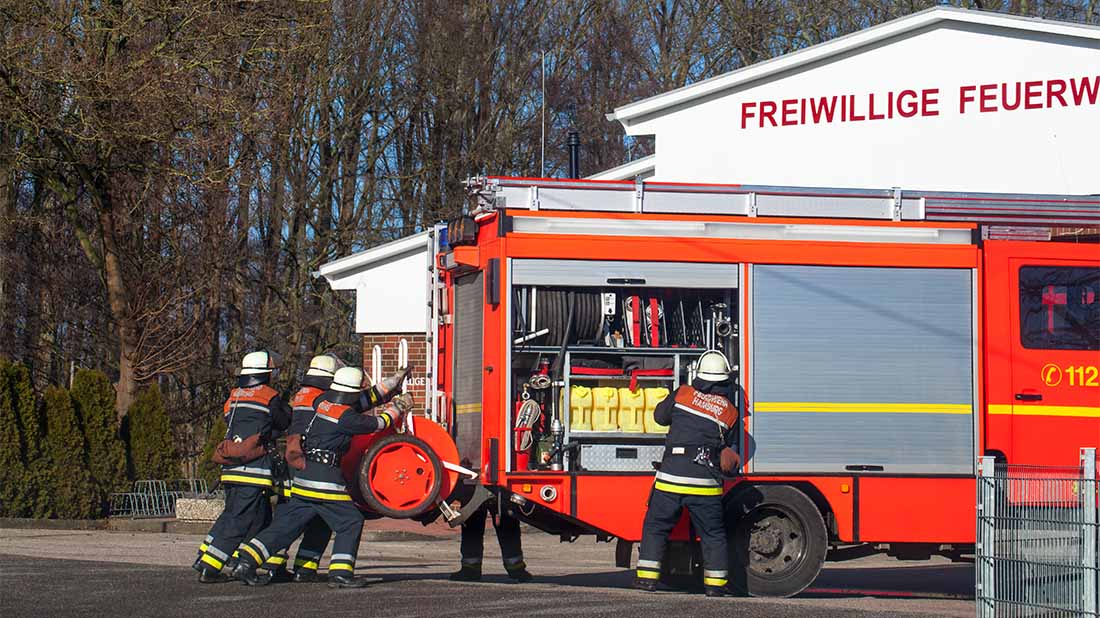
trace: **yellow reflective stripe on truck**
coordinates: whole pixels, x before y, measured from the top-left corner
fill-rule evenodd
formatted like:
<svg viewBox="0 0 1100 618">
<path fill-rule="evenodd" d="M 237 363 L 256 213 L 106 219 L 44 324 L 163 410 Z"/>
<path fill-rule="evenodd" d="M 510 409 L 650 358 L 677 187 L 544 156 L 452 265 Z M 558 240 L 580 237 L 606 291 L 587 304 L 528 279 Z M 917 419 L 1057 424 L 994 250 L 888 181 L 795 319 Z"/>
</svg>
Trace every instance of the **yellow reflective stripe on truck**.
<svg viewBox="0 0 1100 618">
<path fill-rule="evenodd" d="M 988 410 L 990 415 L 1008 415 L 1013 414 L 1027 416 L 1058 416 L 1071 417 L 1100 418 L 1100 406 L 1068 406 L 1036 405 L 990 404 Z"/>
<path fill-rule="evenodd" d="M 816 413 L 910 413 L 933 414 L 952 414 L 963 415 L 972 413 L 972 404 L 912 403 L 878 403 L 856 402 L 756 402 L 752 408 L 757 412 L 793 412 Z"/>
</svg>

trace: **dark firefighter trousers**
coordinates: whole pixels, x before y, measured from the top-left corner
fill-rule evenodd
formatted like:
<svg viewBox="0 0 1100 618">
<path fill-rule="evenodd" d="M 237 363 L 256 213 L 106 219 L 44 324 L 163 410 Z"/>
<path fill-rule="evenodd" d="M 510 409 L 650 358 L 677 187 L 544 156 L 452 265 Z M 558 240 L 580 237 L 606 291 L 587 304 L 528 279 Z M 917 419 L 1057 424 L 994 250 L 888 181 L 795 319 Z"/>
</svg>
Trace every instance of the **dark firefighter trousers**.
<svg viewBox="0 0 1100 618">
<path fill-rule="evenodd" d="M 321 558 L 329 542 L 331 535 L 331 529 L 322 517 L 314 516 L 306 526 L 303 539 L 299 546 L 294 563 L 294 572 L 317 572 Z"/>
<path fill-rule="evenodd" d="M 482 566 L 486 520 L 489 515 L 490 506 L 484 506 L 469 517 L 461 529 L 461 566 L 480 571 Z M 509 572 L 519 571 L 526 568 L 523 556 L 520 526 L 518 521 L 505 510 L 493 521 L 505 569 Z"/>
<path fill-rule="evenodd" d="M 705 496 L 680 494 L 654 489 L 651 494 L 648 508 L 643 525 L 643 533 L 639 553 L 637 576 L 643 579 L 658 579 L 669 536 L 680 519 L 682 509 L 687 508 L 693 526 L 701 541 L 704 567 L 704 585 L 722 587 L 728 583 L 728 560 L 727 543 L 722 496 L 718 495 Z"/>
<path fill-rule="evenodd" d="M 215 522 L 200 549 L 202 563 L 216 570 L 221 570 L 226 562 L 236 551 L 240 543 L 268 525 L 272 519 L 272 510 L 267 488 L 262 486 L 225 484 L 225 506 L 222 513 Z"/>
<path fill-rule="evenodd" d="M 294 572 L 316 572 L 322 557 L 331 538 L 331 530 L 321 517 L 315 516 L 306 527 L 302 541 L 299 545 L 294 564 Z M 292 477 L 288 475 L 277 484 L 278 490 L 278 504 L 286 503 L 291 497 L 290 489 L 292 485 Z M 277 554 L 268 559 L 264 566 L 270 569 L 286 562 L 286 556 Z M 272 522 L 268 521 L 263 527 L 251 531 L 245 538 L 252 539 Z"/>
<path fill-rule="evenodd" d="M 324 525 L 335 533 L 329 567 L 330 574 L 340 571 L 353 572 L 365 517 L 351 501 L 325 500 L 312 500 L 293 495 L 289 500 L 277 507 L 272 525 L 241 546 L 240 558 L 251 566 L 257 566 L 285 549 L 310 526 L 314 519 L 319 517 Z M 316 564 L 310 566 L 316 569 Z"/>
</svg>

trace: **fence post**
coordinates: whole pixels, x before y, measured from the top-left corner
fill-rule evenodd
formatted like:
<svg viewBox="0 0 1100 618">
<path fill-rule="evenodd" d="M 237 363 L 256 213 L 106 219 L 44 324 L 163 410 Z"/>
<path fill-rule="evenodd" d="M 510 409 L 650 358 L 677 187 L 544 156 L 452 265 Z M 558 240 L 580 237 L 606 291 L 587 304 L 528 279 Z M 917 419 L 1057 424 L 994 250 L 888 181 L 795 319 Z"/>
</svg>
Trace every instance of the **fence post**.
<svg viewBox="0 0 1100 618">
<path fill-rule="evenodd" d="M 994 475 L 995 467 L 995 457 L 980 457 L 977 499 L 977 582 L 976 586 L 977 600 L 977 618 L 995 618 L 994 556 L 996 523 L 996 492 Z"/>
<path fill-rule="evenodd" d="M 1095 616 L 1098 610 L 1097 603 L 1097 507 L 1096 484 L 1096 448 L 1082 448 L 1080 453 L 1083 479 L 1080 493 L 1083 521 L 1082 540 L 1082 562 L 1085 578 L 1083 605 L 1085 610 Z"/>
</svg>

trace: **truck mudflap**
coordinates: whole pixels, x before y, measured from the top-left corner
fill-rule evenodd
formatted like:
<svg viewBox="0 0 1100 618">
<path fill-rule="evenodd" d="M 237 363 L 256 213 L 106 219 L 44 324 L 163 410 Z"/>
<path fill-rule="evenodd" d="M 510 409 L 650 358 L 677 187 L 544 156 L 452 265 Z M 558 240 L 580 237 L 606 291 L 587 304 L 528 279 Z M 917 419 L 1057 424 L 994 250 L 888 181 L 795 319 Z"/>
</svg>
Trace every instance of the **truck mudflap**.
<svg viewBox="0 0 1100 618">
<path fill-rule="evenodd" d="M 462 478 L 476 478 L 476 473 L 460 466 L 457 447 L 448 432 L 441 425 L 421 416 L 409 416 L 403 427 L 388 429 L 382 432 L 355 437 L 348 452 L 341 461 L 341 468 L 356 504 L 361 510 L 386 517 L 406 519 L 419 517 L 439 507 L 442 501 L 450 496 Z"/>
</svg>

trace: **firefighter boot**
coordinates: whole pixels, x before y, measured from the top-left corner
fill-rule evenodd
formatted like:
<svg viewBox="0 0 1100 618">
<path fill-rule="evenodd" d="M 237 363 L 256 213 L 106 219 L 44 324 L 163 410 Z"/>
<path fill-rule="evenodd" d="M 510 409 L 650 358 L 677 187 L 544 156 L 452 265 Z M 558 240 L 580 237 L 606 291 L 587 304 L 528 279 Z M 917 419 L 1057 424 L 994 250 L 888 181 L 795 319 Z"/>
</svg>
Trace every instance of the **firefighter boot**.
<svg viewBox="0 0 1100 618">
<path fill-rule="evenodd" d="M 637 577 L 634 581 L 633 586 L 636 589 L 648 592 L 656 592 L 658 583 L 656 579 L 650 579 Z"/>
<path fill-rule="evenodd" d="M 459 570 L 449 575 L 450 581 L 463 582 L 477 582 L 481 580 L 481 568 L 467 565 L 462 565 Z"/>
<path fill-rule="evenodd" d="M 316 571 L 312 569 L 298 569 L 294 571 L 293 580 L 296 583 L 313 583 L 319 581 L 319 579 Z"/>
<path fill-rule="evenodd" d="M 725 586 L 704 586 L 704 595 L 709 598 L 717 598 L 734 596 Z"/>
<path fill-rule="evenodd" d="M 250 565 L 244 561 L 239 561 L 237 565 L 233 570 L 231 576 L 245 584 L 252 586 L 263 586 L 268 583 L 267 578 L 261 577 L 257 574 L 256 567 Z"/>
<path fill-rule="evenodd" d="M 296 581 L 293 574 L 286 569 L 285 566 L 280 565 L 274 570 L 269 572 L 268 579 L 268 583 L 284 583 L 294 581 Z"/>
<path fill-rule="evenodd" d="M 367 580 L 355 578 L 351 573 L 338 572 L 334 574 L 330 572 L 329 576 L 328 587 L 333 588 L 361 588 L 368 585 Z"/>
<path fill-rule="evenodd" d="M 199 583 L 207 584 L 212 583 L 219 583 L 228 581 L 228 578 L 219 571 L 210 566 L 203 564 L 197 569 L 199 572 L 198 579 Z"/>
<path fill-rule="evenodd" d="M 517 569 L 507 570 L 508 577 L 516 583 L 524 583 L 529 582 L 533 579 L 533 575 L 523 567 Z"/>
</svg>

